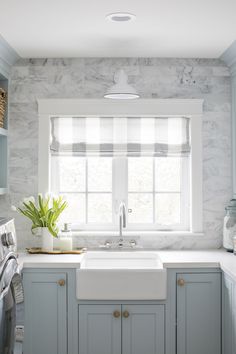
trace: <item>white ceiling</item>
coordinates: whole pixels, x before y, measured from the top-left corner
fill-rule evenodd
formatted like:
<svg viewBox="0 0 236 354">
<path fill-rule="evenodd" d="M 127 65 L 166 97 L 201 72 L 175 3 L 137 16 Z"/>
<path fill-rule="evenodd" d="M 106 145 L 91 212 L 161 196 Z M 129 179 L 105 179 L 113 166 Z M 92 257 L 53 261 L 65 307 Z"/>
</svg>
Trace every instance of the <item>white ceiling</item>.
<svg viewBox="0 0 236 354">
<path fill-rule="evenodd" d="M 236 38 L 236 0 L 102 0 L 0 0 L 0 33 L 17 52 L 22 57 L 169 57 L 219 57 Z M 106 14 L 119 11 L 127 11 L 135 14 L 137 18 L 135 22 L 127 23 L 111 23 L 104 18 Z"/>
</svg>

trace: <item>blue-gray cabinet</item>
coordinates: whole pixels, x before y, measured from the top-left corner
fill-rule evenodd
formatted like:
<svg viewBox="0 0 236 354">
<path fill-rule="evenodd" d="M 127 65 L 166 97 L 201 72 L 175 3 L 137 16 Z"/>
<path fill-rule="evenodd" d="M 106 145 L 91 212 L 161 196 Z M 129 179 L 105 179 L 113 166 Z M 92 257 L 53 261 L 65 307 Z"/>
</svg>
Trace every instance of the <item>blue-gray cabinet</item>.
<svg viewBox="0 0 236 354">
<path fill-rule="evenodd" d="M 0 120 L 0 173 L 0 195 L 5 194 L 7 193 L 8 189 L 8 117 L 7 119 L 8 111 L 8 104 L 6 104 L 5 113 L 3 119 L 3 123 L 1 119 Z M 0 95 L 1 95 L 5 94 L 3 92 L 7 93 L 8 91 L 8 75 L 6 76 L 2 75 L 1 70 L 0 71 Z M 1 89 L 5 91 L 1 92 Z"/>
<path fill-rule="evenodd" d="M 222 313 L 223 319 L 222 323 L 223 339 L 222 347 L 223 351 L 223 354 L 236 354 L 236 298 L 235 300 L 236 292 L 236 284 L 231 278 L 224 274 L 223 278 L 222 291 Z"/>
<path fill-rule="evenodd" d="M 121 305 L 102 305 L 79 305 L 79 354 L 121 354 Z"/>
<path fill-rule="evenodd" d="M 25 329 L 24 350 L 24 354 L 67 354 L 67 294 L 66 273 L 55 273 L 51 272 L 45 273 L 33 273 L 24 273 L 23 277 L 25 298 Z"/>
<path fill-rule="evenodd" d="M 177 354 L 221 354 L 221 273 L 193 273 L 191 274 L 183 273 L 177 275 L 177 305 L 176 309 L 177 323 Z"/>
<path fill-rule="evenodd" d="M 79 305 L 79 354 L 142 354 L 146 353 L 151 354 L 164 354 L 165 339 L 164 328 L 165 320 L 164 305 L 147 305 L 149 304 L 140 305 L 124 304 L 120 305 L 99 304 L 95 305 Z"/>
<path fill-rule="evenodd" d="M 165 332 L 164 328 L 165 322 L 165 312 L 164 305 L 122 305 L 122 354 L 164 354 L 165 342 Z"/>
<path fill-rule="evenodd" d="M 5 108 L 3 119 L 4 120 L 0 119 L 0 195 L 8 193 L 8 123 L 9 119 L 8 114 L 8 103 L 7 101 Z M 8 90 L 9 86 L 9 81 L 11 74 L 11 67 L 19 58 L 17 54 L 0 35 L 0 89 L 3 89 L 7 94 L 8 98 L 9 98 L 9 94 Z M 4 96 L 4 92 L 0 92 L 0 94 Z"/>
<path fill-rule="evenodd" d="M 229 278 L 225 277 L 221 287 L 221 274 L 219 270 L 174 269 L 168 270 L 167 280 L 168 284 L 167 299 L 163 301 L 126 301 L 109 301 L 79 302 L 76 298 L 76 275 L 74 269 L 25 269 L 23 275 L 25 295 L 25 331 L 24 354 L 186 354 L 221 354 L 221 326 L 223 333 L 223 354 L 236 354 L 236 284 Z M 223 315 L 223 326 L 221 319 Z"/>
</svg>

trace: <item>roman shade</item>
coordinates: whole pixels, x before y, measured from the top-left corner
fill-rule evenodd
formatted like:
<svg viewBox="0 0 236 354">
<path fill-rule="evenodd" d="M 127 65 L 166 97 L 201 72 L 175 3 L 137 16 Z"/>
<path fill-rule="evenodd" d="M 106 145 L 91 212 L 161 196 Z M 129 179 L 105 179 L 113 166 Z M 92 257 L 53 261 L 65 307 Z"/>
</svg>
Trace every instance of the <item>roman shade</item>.
<svg viewBox="0 0 236 354">
<path fill-rule="evenodd" d="M 188 155 L 190 151 L 189 129 L 190 121 L 189 117 L 51 117 L 51 141 L 50 150 L 53 155 L 64 154 L 69 154 L 81 156 L 95 155 L 104 156 L 137 156 L 144 155 L 151 156 Z"/>
</svg>

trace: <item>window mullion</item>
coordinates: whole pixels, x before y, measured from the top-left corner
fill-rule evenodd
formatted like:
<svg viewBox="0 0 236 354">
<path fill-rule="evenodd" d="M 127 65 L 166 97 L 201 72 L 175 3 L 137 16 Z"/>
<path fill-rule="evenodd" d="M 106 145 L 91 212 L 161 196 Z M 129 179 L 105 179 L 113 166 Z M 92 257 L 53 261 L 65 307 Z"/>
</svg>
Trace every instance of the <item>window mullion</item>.
<svg viewBox="0 0 236 354">
<path fill-rule="evenodd" d="M 156 189 L 155 182 L 156 184 L 155 177 L 155 157 L 153 157 L 153 224 L 155 224 L 155 220 L 156 208 Z"/>
<path fill-rule="evenodd" d="M 112 222 L 114 226 L 115 224 L 116 207 L 117 193 L 117 187 L 116 189 L 117 181 L 116 183 L 117 179 L 116 172 L 117 171 L 116 160 L 117 159 L 113 158 L 112 163 Z"/>
<path fill-rule="evenodd" d="M 123 186 L 122 185 L 123 189 L 122 194 L 123 196 L 123 200 L 127 208 L 127 213 L 128 211 L 128 159 L 129 158 L 125 157 L 123 163 L 123 184 L 122 182 Z"/>
<path fill-rule="evenodd" d="M 118 223 L 118 218 L 119 206 L 122 200 L 127 206 L 127 193 L 128 183 L 127 178 L 128 174 L 127 170 L 128 166 L 126 157 L 114 157 L 113 160 L 113 214 L 113 223 L 116 224 Z"/>
<path fill-rule="evenodd" d="M 86 168 L 85 173 L 85 209 L 86 207 L 85 214 L 85 220 L 87 225 L 88 221 L 88 158 L 86 158 L 85 163 L 85 170 Z"/>
<path fill-rule="evenodd" d="M 181 180 L 180 197 L 180 201 L 181 205 L 180 210 L 181 214 L 181 218 L 180 222 L 183 227 L 183 229 L 189 229 L 189 205 L 190 201 L 189 198 L 190 192 L 189 177 L 190 179 L 189 172 L 189 159 L 187 159 L 183 157 L 181 160 Z"/>
<path fill-rule="evenodd" d="M 60 195 L 58 194 L 62 191 L 60 191 L 60 185 L 59 162 L 59 157 L 57 156 L 52 156 L 51 159 L 51 171 L 53 171 L 53 173 L 51 173 L 50 189 L 49 190 L 53 191 L 56 195 Z"/>
</svg>

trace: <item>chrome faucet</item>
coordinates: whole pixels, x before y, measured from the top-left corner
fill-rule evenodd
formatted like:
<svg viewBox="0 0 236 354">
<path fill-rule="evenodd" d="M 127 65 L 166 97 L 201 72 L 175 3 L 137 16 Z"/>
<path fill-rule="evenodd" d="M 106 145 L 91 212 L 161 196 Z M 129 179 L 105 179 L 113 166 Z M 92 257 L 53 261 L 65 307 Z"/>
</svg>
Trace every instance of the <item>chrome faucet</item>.
<svg viewBox="0 0 236 354">
<path fill-rule="evenodd" d="M 123 232 L 123 228 L 126 228 L 127 223 L 126 220 L 126 207 L 124 202 L 121 202 L 119 206 L 119 234 L 120 240 L 119 238 L 118 245 L 119 247 L 123 247 L 124 243 Z"/>
<path fill-rule="evenodd" d="M 134 248 L 139 248 L 141 247 L 137 245 L 137 241 L 133 239 L 124 241 L 123 233 L 123 229 L 127 227 L 127 220 L 126 207 L 124 202 L 121 202 L 119 206 L 119 241 L 106 240 L 104 244 L 99 246 L 100 248 L 113 249 L 118 249 L 116 248 L 123 249 L 129 248 L 136 249 Z"/>
</svg>

